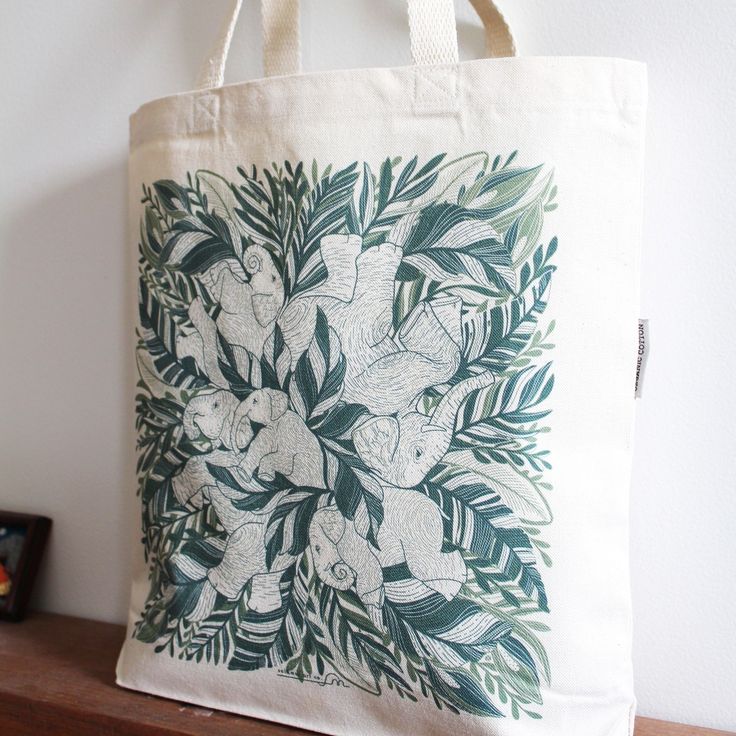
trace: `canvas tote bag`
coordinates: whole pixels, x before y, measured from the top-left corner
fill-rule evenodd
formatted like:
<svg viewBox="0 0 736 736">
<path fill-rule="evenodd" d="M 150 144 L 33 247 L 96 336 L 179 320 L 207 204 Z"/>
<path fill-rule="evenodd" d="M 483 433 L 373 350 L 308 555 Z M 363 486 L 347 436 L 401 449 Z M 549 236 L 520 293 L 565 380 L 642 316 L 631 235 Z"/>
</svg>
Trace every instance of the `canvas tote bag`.
<svg viewBox="0 0 736 736">
<path fill-rule="evenodd" d="M 413 67 L 299 74 L 297 2 L 263 2 L 266 79 L 222 86 L 225 59 L 240 1 L 203 71 L 199 90 L 146 103 L 131 118 L 130 201 L 139 280 L 136 342 L 138 461 L 143 543 L 133 584 L 128 632 L 116 675 L 124 687 L 334 734 L 486 734 L 498 736 L 626 736 L 633 716 L 627 522 L 637 318 L 645 68 L 640 63 L 606 58 L 516 58 L 511 33 L 491 1 L 474 0 L 495 58 L 459 63 L 452 0 L 408 0 Z"/>
</svg>

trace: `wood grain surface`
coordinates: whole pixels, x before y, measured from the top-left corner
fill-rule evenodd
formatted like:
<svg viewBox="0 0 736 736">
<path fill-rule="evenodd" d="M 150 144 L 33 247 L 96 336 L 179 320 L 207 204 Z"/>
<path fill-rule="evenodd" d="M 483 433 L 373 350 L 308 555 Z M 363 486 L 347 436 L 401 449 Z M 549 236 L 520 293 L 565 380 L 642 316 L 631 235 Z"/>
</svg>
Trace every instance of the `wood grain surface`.
<svg viewBox="0 0 736 736">
<path fill-rule="evenodd" d="M 727 732 L 719 730 L 715 730 L 645 718 L 639 717 L 636 721 L 635 736 L 734 736 L 733 732 Z"/>
<path fill-rule="evenodd" d="M 0 733 L 15 736 L 63 735 L 86 736 L 266 736 L 307 736 L 311 732 L 188 705 L 119 688 L 114 683 L 114 666 L 125 634 L 122 626 L 51 614 L 34 613 L 21 623 L 1 622 L 0 627 Z M 636 736 L 729 736 L 724 732 L 673 724 L 641 718 L 637 720 Z"/>
</svg>

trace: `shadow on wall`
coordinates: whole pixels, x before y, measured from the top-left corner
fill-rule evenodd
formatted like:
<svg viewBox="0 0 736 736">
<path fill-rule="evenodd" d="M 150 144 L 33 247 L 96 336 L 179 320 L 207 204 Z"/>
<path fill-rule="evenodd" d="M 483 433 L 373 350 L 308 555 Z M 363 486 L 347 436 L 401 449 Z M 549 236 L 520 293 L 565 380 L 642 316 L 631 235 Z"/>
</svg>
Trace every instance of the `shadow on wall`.
<svg viewBox="0 0 736 736">
<path fill-rule="evenodd" d="M 54 519 L 54 526 L 32 605 L 38 608 L 53 608 L 60 612 L 90 617 L 123 619 L 127 608 L 132 540 L 139 538 L 133 459 L 133 393 L 132 334 L 134 257 L 130 255 L 126 234 L 126 167 L 121 160 L 30 201 L 5 226 L 4 248 L 0 253 L 0 329 L 3 341 L 0 375 L 4 388 L 2 434 L 0 440 L 3 473 L 2 508 L 47 514 Z"/>
<path fill-rule="evenodd" d="M 457 30 L 460 60 L 485 58 L 488 54 L 486 48 L 485 33 L 474 11 L 472 14 L 473 21 L 466 21 L 458 17 L 457 24 Z"/>
<path fill-rule="evenodd" d="M 407 65 L 411 63 L 410 44 L 406 3 L 393 0 L 353 0 L 349 3 L 336 4 L 326 0 L 309 3 L 309 10 L 303 17 L 303 43 L 304 69 L 308 71 Z M 485 35 L 477 15 L 468 2 L 458 5 L 458 40 L 461 60 L 485 57 Z M 241 41 L 236 30 L 232 48 L 236 54 L 242 54 Z M 251 55 L 260 54 L 260 48 L 247 51 Z M 232 78 L 243 79 L 242 75 L 235 74 Z M 330 23 L 324 22 L 329 15 Z"/>
</svg>

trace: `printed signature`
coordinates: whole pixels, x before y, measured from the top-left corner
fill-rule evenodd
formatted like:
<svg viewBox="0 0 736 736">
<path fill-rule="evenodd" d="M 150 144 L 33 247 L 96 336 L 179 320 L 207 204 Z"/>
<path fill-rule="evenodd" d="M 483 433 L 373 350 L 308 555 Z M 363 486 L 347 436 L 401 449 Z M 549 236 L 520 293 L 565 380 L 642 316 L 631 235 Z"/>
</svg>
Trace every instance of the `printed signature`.
<svg viewBox="0 0 736 736">
<path fill-rule="evenodd" d="M 317 684 L 321 687 L 332 686 L 348 688 L 349 687 L 344 680 L 333 673 L 329 673 L 324 676 L 314 675 L 306 675 L 300 676 L 283 671 L 279 671 L 278 676 L 287 678 L 300 680 L 301 682 Z"/>
</svg>

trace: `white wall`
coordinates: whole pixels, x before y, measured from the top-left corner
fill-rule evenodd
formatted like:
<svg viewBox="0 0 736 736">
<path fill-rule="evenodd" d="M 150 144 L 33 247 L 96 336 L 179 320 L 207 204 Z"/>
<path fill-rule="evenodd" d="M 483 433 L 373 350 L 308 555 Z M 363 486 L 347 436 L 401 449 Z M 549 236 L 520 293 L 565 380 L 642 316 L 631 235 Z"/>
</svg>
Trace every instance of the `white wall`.
<svg viewBox="0 0 736 736">
<path fill-rule="evenodd" d="M 137 506 L 127 461 L 133 427 L 127 314 L 130 272 L 124 228 L 127 115 L 148 99 L 189 88 L 224 12 L 226 0 L 69 0 L 65 2 L 0 0 L 0 469 L 0 507 L 44 513 L 55 518 L 53 537 L 35 599 L 36 607 L 121 622 L 126 614 L 130 540 L 137 537 Z M 736 275 L 736 143 L 733 135 L 736 2 L 669 0 L 502 0 L 523 52 L 532 55 L 610 55 L 648 61 L 651 93 L 648 145 L 642 315 L 650 318 L 652 350 L 638 415 L 632 518 L 633 586 L 636 621 L 635 654 L 641 713 L 736 730 L 735 552 L 733 523 L 736 518 L 735 443 L 731 426 L 736 413 L 734 303 Z M 307 69 L 408 63 L 403 4 L 397 0 L 306 0 L 304 43 Z M 228 77 L 232 81 L 259 74 L 256 2 L 248 0 Z M 465 3 L 460 1 L 462 44 L 468 57 L 482 54 L 482 35 Z"/>
</svg>

